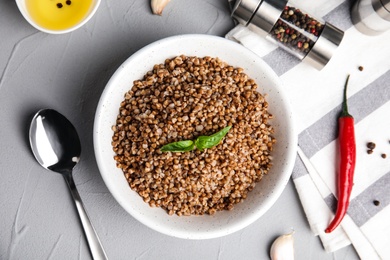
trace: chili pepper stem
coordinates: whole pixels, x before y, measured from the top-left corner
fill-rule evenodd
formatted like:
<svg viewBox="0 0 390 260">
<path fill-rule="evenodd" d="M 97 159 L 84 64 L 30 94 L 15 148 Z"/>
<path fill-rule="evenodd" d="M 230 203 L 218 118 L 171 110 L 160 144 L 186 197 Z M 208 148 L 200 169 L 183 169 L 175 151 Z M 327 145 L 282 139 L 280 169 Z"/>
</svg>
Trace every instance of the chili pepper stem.
<svg viewBox="0 0 390 260">
<path fill-rule="evenodd" d="M 348 111 L 347 98 L 347 88 L 350 76 L 351 75 L 348 75 L 345 83 L 344 88 L 343 101 L 342 108 L 341 117 L 347 117 L 345 116 L 352 117 L 349 113 Z"/>
</svg>

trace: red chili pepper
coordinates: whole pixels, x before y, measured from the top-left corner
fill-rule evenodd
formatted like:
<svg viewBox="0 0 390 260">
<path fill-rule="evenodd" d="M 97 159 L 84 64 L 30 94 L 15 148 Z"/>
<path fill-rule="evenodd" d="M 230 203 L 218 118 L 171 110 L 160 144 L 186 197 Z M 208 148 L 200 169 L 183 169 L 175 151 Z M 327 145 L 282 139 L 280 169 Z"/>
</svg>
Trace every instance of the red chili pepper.
<svg viewBox="0 0 390 260">
<path fill-rule="evenodd" d="M 354 118 L 348 113 L 347 98 L 347 87 L 349 78 L 349 74 L 344 87 L 344 92 L 343 109 L 338 120 L 339 124 L 339 145 L 340 161 L 338 177 L 338 200 L 336 213 L 334 218 L 325 231 L 327 233 L 331 232 L 340 224 L 346 213 L 349 205 L 349 201 L 353 185 L 353 180 L 356 158 L 356 147 L 354 129 Z"/>
</svg>

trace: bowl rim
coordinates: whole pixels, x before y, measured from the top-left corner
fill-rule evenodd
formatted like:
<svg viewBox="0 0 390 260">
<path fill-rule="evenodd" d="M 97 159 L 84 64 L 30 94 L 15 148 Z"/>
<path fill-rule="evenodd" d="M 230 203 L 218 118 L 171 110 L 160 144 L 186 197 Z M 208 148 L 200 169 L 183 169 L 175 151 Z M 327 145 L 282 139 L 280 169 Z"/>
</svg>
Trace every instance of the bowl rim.
<svg viewBox="0 0 390 260">
<path fill-rule="evenodd" d="M 258 219 L 277 201 L 290 179 L 295 161 L 297 150 L 298 140 L 298 136 L 296 132 L 296 128 L 291 106 L 285 93 L 282 88 L 282 83 L 280 79 L 272 69 L 258 56 L 243 46 L 237 43 L 218 36 L 199 34 L 186 34 L 182 35 L 171 36 L 154 42 L 144 47 L 137 51 L 125 60 L 116 70 L 107 83 L 102 93 L 97 106 L 94 121 L 93 140 L 95 156 L 99 170 L 103 180 L 111 194 L 126 212 L 146 226 L 161 233 L 179 238 L 190 239 L 207 239 L 221 237 L 235 232 L 251 224 Z M 206 38 L 213 41 L 219 41 L 223 44 L 235 45 L 234 48 L 240 48 L 239 51 L 252 55 L 254 60 L 260 63 L 267 74 L 272 74 L 278 82 L 277 87 L 278 95 L 285 101 L 284 104 L 290 116 L 287 120 L 287 124 L 290 130 L 287 134 L 287 139 L 291 142 L 286 154 L 286 161 L 288 161 L 281 176 L 280 184 L 275 186 L 270 198 L 267 199 L 259 211 L 247 217 L 245 221 L 240 222 L 227 230 L 223 229 L 201 232 L 195 234 L 189 234 L 182 230 L 173 233 L 171 229 L 166 228 L 162 225 L 157 225 L 146 220 L 139 215 L 129 209 L 122 197 L 118 195 L 114 187 L 112 186 L 107 174 L 103 172 L 104 165 L 101 150 L 101 145 L 99 141 L 99 132 L 100 116 L 103 112 L 104 108 L 104 102 L 113 85 L 113 84 L 131 62 L 139 57 L 152 50 L 157 46 L 161 44 L 167 44 L 181 40 L 205 39 Z"/>
</svg>

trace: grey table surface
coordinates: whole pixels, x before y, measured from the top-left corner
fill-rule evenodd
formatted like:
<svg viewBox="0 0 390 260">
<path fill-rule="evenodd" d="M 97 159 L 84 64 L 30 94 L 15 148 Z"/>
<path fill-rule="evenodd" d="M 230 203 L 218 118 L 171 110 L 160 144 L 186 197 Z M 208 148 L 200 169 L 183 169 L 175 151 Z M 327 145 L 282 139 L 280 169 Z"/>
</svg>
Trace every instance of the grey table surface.
<svg viewBox="0 0 390 260">
<path fill-rule="evenodd" d="M 279 235 L 295 229 L 296 259 L 358 259 L 352 245 L 333 253 L 325 252 L 318 237 L 313 237 L 291 180 L 273 207 L 263 216 L 245 229 L 224 237 L 207 240 L 185 240 L 167 236 L 150 229 L 137 221 L 124 211 L 110 194 L 99 173 L 94 156 L 92 136 L 95 110 L 100 96 L 108 80 L 121 63 L 142 47 L 157 40 L 173 35 L 194 33 L 224 36 L 235 25 L 231 19 L 227 1 L 217 0 L 172 0 L 161 16 L 152 15 L 148 0 L 104 0 L 93 18 L 85 25 L 74 32 L 62 35 L 50 35 L 36 30 L 25 21 L 13 0 L 5 0 L 0 2 L 0 182 L 0 259 L 91 259 L 77 214 L 64 180 L 60 175 L 44 170 L 35 160 L 29 147 L 28 130 L 31 118 L 36 111 L 42 108 L 53 108 L 63 113 L 72 121 L 79 133 L 83 149 L 80 162 L 74 170 L 75 181 L 86 208 L 110 259 L 269 259 L 269 251 L 272 241 Z"/>
</svg>

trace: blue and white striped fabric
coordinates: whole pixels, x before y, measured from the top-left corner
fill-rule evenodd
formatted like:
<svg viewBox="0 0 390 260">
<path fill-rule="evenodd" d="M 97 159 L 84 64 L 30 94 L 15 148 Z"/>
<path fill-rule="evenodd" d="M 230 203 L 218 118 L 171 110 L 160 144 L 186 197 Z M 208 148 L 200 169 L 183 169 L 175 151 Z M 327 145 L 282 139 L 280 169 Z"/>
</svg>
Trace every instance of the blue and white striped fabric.
<svg viewBox="0 0 390 260">
<path fill-rule="evenodd" d="M 390 259 L 390 50 L 390 31 L 375 37 L 362 34 L 352 25 L 350 17 L 351 1 L 332 0 L 296 2 L 303 10 L 321 17 L 345 32 L 344 39 L 329 63 L 322 70 L 318 71 L 293 57 L 240 24 L 227 34 L 227 38 L 239 42 L 263 58 L 281 78 L 293 108 L 299 134 L 298 155 L 292 177 L 313 233 L 319 236 L 327 252 L 335 251 L 352 243 L 360 257 L 364 259 Z M 330 234 L 325 234 L 324 230 L 332 219 L 336 205 L 337 127 L 337 119 L 341 109 L 344 83 L 348 74 L 351 75 L 348 90 L 348 97 L 349 112 L 355 117 L 357 150 L 357 160 L 353 190 L 349 210 L 340 227 Z M 366 145 L 369 141 L 377 144 L 372 154 L 368 154 Z M 382 158 L 381 154 L 387 154 L 387 158 Z M 363 66 L 362 72 L 357 68 Z M 372 202 L 378 200 L 379 205 Z"/>
</svg>

